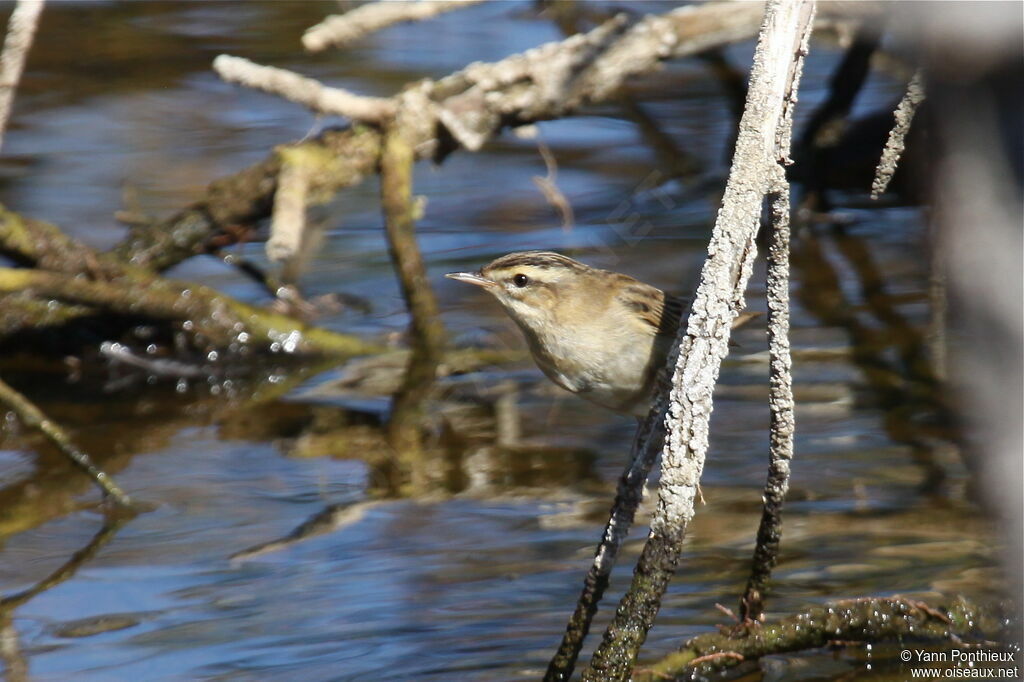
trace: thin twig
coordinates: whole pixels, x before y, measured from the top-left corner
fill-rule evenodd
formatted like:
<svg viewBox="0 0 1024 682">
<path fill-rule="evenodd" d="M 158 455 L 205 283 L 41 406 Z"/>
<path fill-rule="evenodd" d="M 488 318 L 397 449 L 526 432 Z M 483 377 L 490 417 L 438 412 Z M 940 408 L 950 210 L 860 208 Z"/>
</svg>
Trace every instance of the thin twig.
<svg viewBox="0 0 1024 682">
<path fill-rule="evenodd" d="M 545 163 L 547 173 L 545 177 L 535 176 L 531 179 L 548 201 L 559 213 L 562 219 L 562 227 L 564 233 L 572 230 L 574 223 L 574 213 L 570 203 L 557 184 L 557 178 L 558 168 L 556 160 L 550 149 L 542 140 L 538 139 L 537 143 L 539 152 Z"/>
<path fill-rule="evenodd" d="M 733 610 L 719 603 L 715 603 L 715 608 L 731 619 L 735 622 L 739 622 L 739 619 Z"/>
<path fill-rule="evenodd" d="M 310 170 L 303 165 L 284 161 L 278 177 L 277 187 L 274 197 L 270 233 L 270 237 L 265 246 L 266 254 L 271 261 L 287 260 L 299 253 L 307 228 L 306 213 L 308 192 L 310 183 Z"/>
<path fill-rule="evenodd" d="M 918 106 L 926 98 L 921 71 L 917 71 L 909 82 L 905 93 L 894 113 L 895 122 L 882 153 L 872 185 L 871 198 L 876 199 L 885 192 L 896 171 L 899 159 L 905 147 L 905 138 L 910 129 L 913 118 Z"/>
<path fill-rule="evenodd" d="M 724 651 L 722 652 L 717 652 L 698 657 L 694 659 L 690 662 L 690 666 L 692 667 L 725 657 L 734 660 L 741 661 L 745 660 L 743 655 L 733 651 Z"/>
<path fill-rule="evenodd" d="M 347 45 L 369 34 L 395 24 L 428 19 L 443 13 L 481 3 L 484 0 L 436 0 L 412 2 L 408 1 L 402 2 L 373 2 L 363 5 L 341 15 L 332 15 L 306 30 L 302 38 L 303 47 L 312 52 L 321 51 L 330 47 L 339 47 Z"/>
<path fill-rule="evenodd" d="M 31 47 L 41 13 L 45 3 L 44 0 L 19 0 L 10 18 L 2 52 L 0 56 L 0 146 L 2 144 L 15 93 L 22 74 L 27 53 Z"/>
<path fill-rule="evenodd" d="M 75 447 L 70 438 L 59 425 L 48 419 L 40 409 L 23 395 L 0 379 L 0 401 L 15 413 L 26 427 L 39 431 L 62 453 L 87 474 L 101 489 L 106 496 L 122 507 L 131 507 L 131 500 L 116 483 L 113 479 L 95 465 L 89 455 Z"/>
</svg>

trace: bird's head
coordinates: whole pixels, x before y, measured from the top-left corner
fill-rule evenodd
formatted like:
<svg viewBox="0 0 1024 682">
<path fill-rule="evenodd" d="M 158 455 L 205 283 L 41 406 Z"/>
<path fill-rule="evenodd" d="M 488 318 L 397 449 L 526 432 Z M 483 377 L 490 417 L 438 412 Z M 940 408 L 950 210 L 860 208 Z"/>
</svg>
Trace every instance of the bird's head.
<svg viewBox="0 0 1024 682">
<path fill-rule="evenodd" d="M 475 273 L 465 272 L 448 273 L 445 277 L 479 286 L 493 295 L 503 306 L 511 317 L 519 323 L 533 329 L 552 321 L 556 313 L 556 307 L 570 306 L 576 295 L 583 294 L 593 268 L 560 254 L 546 251 L 527 251 L 512 253 L 498 258 Z"/>
</svg>

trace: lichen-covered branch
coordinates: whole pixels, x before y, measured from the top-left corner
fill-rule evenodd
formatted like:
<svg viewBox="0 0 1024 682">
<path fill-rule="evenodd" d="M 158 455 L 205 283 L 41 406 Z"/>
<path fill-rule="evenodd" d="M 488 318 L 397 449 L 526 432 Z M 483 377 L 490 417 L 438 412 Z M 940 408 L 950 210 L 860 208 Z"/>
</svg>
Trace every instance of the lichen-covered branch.
<svg viewBox="0 0 1024 682">
<path fill-rule="evenodd" d="M 788 157 L 789 135 L 786 127 L 810 33 L 815 5 L 797 0 L 778 0 L 768 3 L 755 54 L 745 112 L 742 119 L 729 179 L 685 332 L 681 330 L 680 349 L 673 375 L 658 505 L 652 521 L 650 535 L 635 569 L 633 581 L 582 678 L 586 680 L 625 680 L 630 676 L 634 661 L 660 607 L 661 598 L 676 567 L 688 523 L 692 517 L 708 441 L 708 427 L 712 405 L 712 393 L 723 358 L 727 355 L 731 324 L 744 305 L 744 294 L 756 251 L 754 243 L 764 199 L 780 161 Z"/>
<path fill-rule="evenodd" d="M 997 618 L 962 600 L 957 600 L 947 607 L 933 607 L 921 601 L 895 597 L 848 599 L 812 608 L 774 623 L 700 635 L 690 640 L 674 653 L 651 666 L 636 671 L 634 678 L 637 682 L 652 682 L 696 675 L 707 676 L 745 661 L 751 661 L 765 656 L 821 648 L 835 641 L 867 642 L 902 641 L 905 637 L 923 641 L 954 642 L 961 647 L 967 642 L 999 637 L 1002 625 Z"/>
<path fill-rule="evenodd" d="M 439 147 L 437 119 L 442 118 L 458 142 L 473 150 L 508 126 L 561 117 L 586 103 L 604 101 L 601 95 L 588 96 L 581 82 L 571 100 L 565 97 L 563 79 L 572 72 L 549 72 L 548 63 L 585 65 L 587 54 L 594 58 L 608 43 L 608 33 L 624 31 L 622 17 L 593 31 L 495 62 L 474 64 L 437 82 L 426 81 L 416 86 L 419 119 L 413 144 L 417 159 L 429 158 L 443 151 Z M 115 251 L 119 258 L 161 271 L 183 260 L 206 251 L 213 237 L 247 227 L 270 215 L 281 163 L 277 150 L 268 159 L 211 184 L 202 199 L 169 218 L 155 224 L 136 226 Z M 661 62 L 751 37 L 757 32 L 759 4 L 730 2 L 680 8 L 661 18 L 649 18 L 625 30 L 620 40 L 630 39 L 631 45 L 614 52 L 624 70 L 618 74 L 609 64 L 599 70 L 613 82 L 603 83 L 595 76 L 586 81 L 610 93 L 628 78 L 655 69 Z M 320 186 L 324 193 L 356 184 L 377 169 L 381 140 L 379 129 L 358 125 L 346 130 L 327 130 L 316 138 L 282 148 L 299 149 L 337 160 L 330 173 L 324 172 Z M 651 22 L 662 27 L 654 33 Z"/>
<path fill-rule="evenodd" d="M 220 54 L 213 62 L 213 68 L 224 81 L 260 90 L 300 104 L 317 113 L 342 116 L 358 121 L 380 123 L 394 114 L 395 104 L 391 99 L 356 95 L 342 89 L 325 86 L 315 79 L 304 77 L 287 70 L 258 64 L 243 58 Z"/>
<path fill-rule="evenodd" d="M 483 0 L 424 0 L 415 2 L 373 2 L 360 6 L 341 15 L 332 15 L 306 30 L 302 38 L 303 46 L 311 52 L 318 52 L 328 48 L 345 46 L 369 34 L 395 24 L 428 19 L 443 13 L 481 3 Z"/>
<path fill-rule="evenodd" d="M 921 71 L 919 71 L 914 74 L 908 85 L 905 93 L 894 113 L 895 122 L 890 132 L 877 167 L 871 190 L 871 199 L 877 199 L 884 193 L 896 171 L 897 165 L 904 148 L 906 136 L 910 129 L 913 118 L 918 106 L 926 98 Z"/>
<path fill-rule="evenodd" d="M 631 24 L 625 16 L 615 17 L 585 34 L 577 35 L 490 63 L 476 63 L 437 81 L 421 81 L 392 98 L 412 129 L 408 130 L 417 159 L 441 158 L 458 146 L 474 151 L 507 127 L 563 117 L 586 105 L 603 102 L 617 96 L 628 79 L 656 70 L 665 60 L 681 58 L 756 36 L 761 14 L 761 3 L 710 2 L 677 8 L 662 15 L 647 16 Z M 266 160 L 210 185 L 203 198 L 170 218 L 154 224 L 135 227 L 115 252 L 119 257 L 160 271 L 207 250 L 214 237 L 231 235 L 270 215 L 280 167 L 277 151 Z M 289 146 L 336 160 L 312 192 L 325 196 L 361 181 L 366 175 L 376 172 L 380 149 L 380 130 L 358 124 L 350 129 L 326 131 L 316 138 Z M 837 16 L 877 11 L 873 4 L 868 10 L 848 3 L 837 3 L 822 10 Z M 451 136 L 441 135 L 443 127 Z"/>
<path fill-rule="evenodd" d="M 25 60 L 32 43 L 45 0 L 18 0 L 10 17 L 2 53 L 0 57 L 0 146 L 2 144 L 11 110 L 15 92 L 23 71 Z"/>
<path fill-rule="evenodd" d="M 793 456 L 793 443 L 795 428 L 795 413 L 793 400 L 789 335 L 789 292 L 790 190 L 784 177 L 779 177 L 779 183 L 770 196 L 771 232 L 767 261 L 768 335 L 770 365 L 769 390 L 770 423 L 768 472 L 763 495 L 763 511 L 758 531 L 751 572 L 740 605 L 740 617 L 744 620 L 763 621 L 763 602 L 771 572 L 777 562 L 781 531 L 781 512 L 789 486 L 790 463 Z"/>
<path fill-rule="evenodd" d="M 124 271 L 124 265 L 98 253 L 87 246 L 68 236 L 53 224 L 25 217 L 0 205 L 0 253 L 21 264 L 42 270 L 73 275 L 85 275 L 95 278 L 109 279 L 117 276 Z"/>
<path fill-rule="evenodd" d="M 130 508 L 131 501 L 127 494 L 116 484 L 112 478 L 96 466 L 89 455 L 76 447 L 71 439 L 59 425 L 49 419 L 34 403 L 0 379 L 0 402 L 15 413 L 26 427 L 40 432 L 64 455 L 91 478 L 107 497 L 121 507 Z"/>
<path fill-rule="evenodd" d="M 0 253 L 33 268 L 0 268 L 0 295 L 7 294 L 4 307 L 0 307 L 0 331 L 7 334 L 43 321 L 68 321 L 78 316 L 100 311 L 180 322 L 185 330 L 212 346 L 222 348 L 248 344 L 285 352 L 357 355 L 379 351 L 375 345 L 354 337 L 307 325 L 293 318 L 249 305 L 202 285 L 165 279 L 147 269 L 123 263 L 113 255 L 97 252 L 66 235 L 55 225 L 25 218 L 0 206 Z M 41 308 L 32 304 L 33 299 L 51 299 L 75 307 L 46 305 Z"/>
</svg>

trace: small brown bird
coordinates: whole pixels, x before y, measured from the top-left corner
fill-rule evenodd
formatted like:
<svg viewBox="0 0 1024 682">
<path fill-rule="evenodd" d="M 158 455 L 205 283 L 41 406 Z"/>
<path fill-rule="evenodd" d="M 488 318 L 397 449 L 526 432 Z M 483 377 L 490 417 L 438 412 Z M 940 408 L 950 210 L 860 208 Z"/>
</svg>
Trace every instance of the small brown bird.
<svg viewBox="0 0 1024 682">
<path fill-rule="evenodd" d="M 688 303 L 624 274 L 594 268 L 552 251 L 527 251 L 502 256 L 475 273 L 458 272 L 445 275 L 449 278 L 479 286 L 496 297 L 524 334 L 535 361 L 545 375 L 562 388 L 612 410 L 642 416 L 650 408 L 657 371 L 663 366 Z"/>
</svg>

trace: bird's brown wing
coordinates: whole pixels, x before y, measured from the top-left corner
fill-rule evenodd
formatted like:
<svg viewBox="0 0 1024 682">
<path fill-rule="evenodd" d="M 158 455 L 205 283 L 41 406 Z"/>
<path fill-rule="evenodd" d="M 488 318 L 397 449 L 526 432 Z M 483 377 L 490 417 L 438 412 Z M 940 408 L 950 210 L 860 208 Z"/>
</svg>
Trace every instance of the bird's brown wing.
<svg viewBox="0 0 1024 682">
<path fill-rule="evenodd" d="M 623 303 L 637 313 L 638 317 L 651 328 L 652 333 L 674 337 L 684 315 L 688 310 L 691 303 L 690 299 L 673 296 L 647 284 L 634 280 L 623 288 Z M 734 330 L 760 316 L 760 312 L 745 311 L 738 314 L 732 325 Z"/>
<path fill-rule="evenodd" d="M 621 288 L 621 299 L 623 304 L 635 312 L 640 320 L 650 327 L 653 334 L 674 336 L 684 313 L 689 305 L 689 301 L 669 295 L 653 286 L 629 278 L 629 282 Z"/>
<path fill-rule="evenodd" d="M 690 300 L 680 298 L 667 294 L 663 294 L 662 304 L 658 314 L 660 322 L 658 330 L 658 334 L 666 334 L 672 337 L 676 335 L 679 326 L 690 305 Z"/>
</svg>

